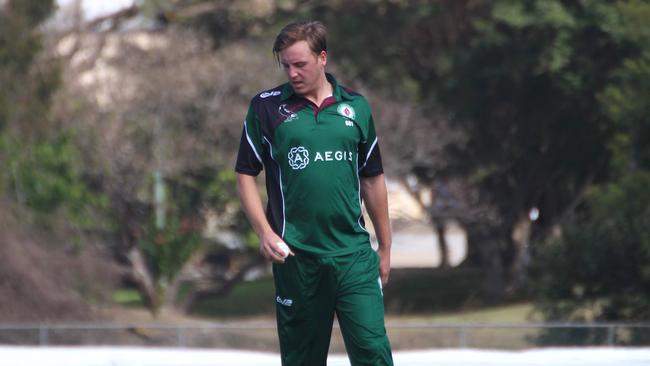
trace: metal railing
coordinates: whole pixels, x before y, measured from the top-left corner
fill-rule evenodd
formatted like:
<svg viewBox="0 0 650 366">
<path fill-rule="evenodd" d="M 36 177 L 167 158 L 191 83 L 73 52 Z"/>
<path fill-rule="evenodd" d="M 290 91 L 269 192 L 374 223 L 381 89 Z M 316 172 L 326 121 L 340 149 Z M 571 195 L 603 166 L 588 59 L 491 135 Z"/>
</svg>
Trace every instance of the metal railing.
<svg viewBox="0 0 650 366">
<path fill-rule="evenodd" d="M 455 348 L 521 349 L 548 346 L 650 346 L 650 323 L 439 323 L 417 322 L 387 322 L 386 326 L 394 349 Z M 269 321 L 254 322 L 217 322 L 193 325 L 99 323 L 77 324 L 0 324 L 0 344 L 53 346 L 66 345 L 115 345 L 251 349 L 258 350 L 277 350 L 276 323 Z M 343 350 L 343 343 L 339 331 L 334 331 L 332 338 L 332 351 Z"/>
</svg>

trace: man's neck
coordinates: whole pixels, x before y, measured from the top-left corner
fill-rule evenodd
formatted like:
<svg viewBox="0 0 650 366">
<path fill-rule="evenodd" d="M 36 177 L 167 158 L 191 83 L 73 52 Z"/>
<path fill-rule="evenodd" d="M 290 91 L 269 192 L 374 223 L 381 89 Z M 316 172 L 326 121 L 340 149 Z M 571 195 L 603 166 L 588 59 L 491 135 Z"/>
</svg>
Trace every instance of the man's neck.
<svg viewBox="0 0 650 366">
<path fill-rule="evenodd" d="M 317 88 L 312 92 L 302 95 L 304 98 L 312 102 L 317 106 L 320 106 L 325 99 L 333 95 L 333 86 L 329 82 L 326 77 L 324 72 Z"/>
</svg>

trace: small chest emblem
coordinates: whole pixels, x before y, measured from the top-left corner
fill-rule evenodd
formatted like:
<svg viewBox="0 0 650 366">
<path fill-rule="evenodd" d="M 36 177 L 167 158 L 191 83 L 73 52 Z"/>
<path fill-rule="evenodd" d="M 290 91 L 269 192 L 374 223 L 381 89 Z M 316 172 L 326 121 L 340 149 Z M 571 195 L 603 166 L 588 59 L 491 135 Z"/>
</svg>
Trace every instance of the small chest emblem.
<svg viewBox="0 0 650 366">
<path fill-rule="evenodd" d="M 350 120 L 346 120 L 345 123 L 345 125 L 349 127 L 353 127 L 354 125 L 354 123 Z"/>
<path fill-rule="evenodd" d="M 285 122 L 289 122 L 298 118 L 297 114 L 292 112 L 288 109 L 287 104 L 281 104 L 278 109 L 278 113 L 284 117 L 285 117 L 284 123 Z"/>
<path fill-rule="evenodd" d="M 338 106 L 337 111 L 339 114 L 345 117 L 350 119 L 354 119 L 355 117 L 355 111 L 349 104 L 343 103 Z"/>
<path fill-rule="evenodd" d="M 309 151 L 305 148 L 301 146 L 291 148 L 288 154 L 288 160 L 289 164 L 294 170 L 303 169 L 308 165 L 309 161 Z"/>
</svg>

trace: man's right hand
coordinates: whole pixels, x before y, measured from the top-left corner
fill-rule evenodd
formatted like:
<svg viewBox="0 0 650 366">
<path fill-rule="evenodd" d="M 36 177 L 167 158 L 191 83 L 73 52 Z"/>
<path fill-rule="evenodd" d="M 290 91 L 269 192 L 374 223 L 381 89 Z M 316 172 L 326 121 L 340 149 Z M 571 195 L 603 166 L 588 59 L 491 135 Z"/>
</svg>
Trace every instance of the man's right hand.
<svg viewBox="0 0 650 366">
<path fill-rule="evenodd" d="M 277 244 L 284 241 L 277 235 L 272 231 L 264 234 L 260 238 L 260 252 L 266 259 L 275 263 L 280 263 L 280 264 L 285 262 L 285 258 L 282 253 L 283 253 L 282 249 Z M 288 255 L 292 256 L 296 255 L 289 248 L 289 253 Z"/>
<path fill-rule="evenodd" d="M 260 253 L 268 260 L 277 263 L 284 263 L 285 259 L 283 252 L 277 244 L 283 241 L 272 229 L 268 222 L 263 209 L 261 200 L 254 176 L 237 173 L 237 186 L 241 201 L 245 212 L 260 240 Z M 293 251 L 289 250 L 289 255 L 294 255 Z"/>
</svg>

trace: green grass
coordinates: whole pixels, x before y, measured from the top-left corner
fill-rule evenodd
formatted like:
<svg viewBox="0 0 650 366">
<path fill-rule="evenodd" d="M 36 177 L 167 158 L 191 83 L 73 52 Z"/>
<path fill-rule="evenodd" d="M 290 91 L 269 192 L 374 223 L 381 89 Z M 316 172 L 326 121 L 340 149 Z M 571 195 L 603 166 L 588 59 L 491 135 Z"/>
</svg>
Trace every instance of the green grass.
<svg viewBox="0 0 650 366">
<path fill-rule="evenodd" d="M 532 321 L 540 321 L 541 319 L 533 317 L 533 305 L 529 303 L 521 303 L 517 304 L 506 305 L 483 309 L 470 311 L 465 311 L 437 314 L 430 317 L 428 319 L 438 323 L 522 323 Z"/>
<path fill-rule="evenodd" d="M 438 317 L 446 321 L 493 321 L 509 322 L 526 321 L 533 307 L 529 305 L 511 305 L 486 309 L 478 288 L 482 280 L 480 271 L 472 269 L 437 270 L 433 269 L 402 269 L 392 271 L 390 283 L 384 290 L 384 294 L 386 314 L 390 316 L 416 316 L 424 318 Z M 257 316 L 273 316 L 275 312 L 274 287 L 272 277 L 240 283 L 226 296 L 222 298 L 208 298 L 200 299 L 190 312 L 196 315 L 214 318 Z"/>
<path fill-rule="evenodd" d="M 143 299 L 141 295 L 137 290 L 133 289 L 120 289 L 113 292 L 112 297 L 113 302 L 122 305 L 132 307 L 144 307 L 144 303 Z"/>
<path fill-rule="evenodd" d="M 513 323 L 542 320 L 531 316 L 534 307 L 524 300 L 519 303 L 488 307 L 483 302 L 477 288 L 481 281 L 480 271 L 469 269 L 438 270 L 434 269 L 403 269 L 392 271 L 390 284 L 383 290 L 387 317 L 393 319 L 432 321 L 442 323 L 487 322 Z M 275 313 L 274 288 L 273 279 L 269 277 L 253 281 L 242 282 L 235 286 L 232 291 L 223 297 L 209 297 L 198 299 L 195 305 L 190 309 L 189 314 L 216 319 L 251 317 L 274 317 Z M 117 290 L 113 295 L 114 302 L 129 306 L 143 306 L 142 298 L 136 290 Z M 181 291 L 186 293 L 190 289 L 183 285 Z"/>
</svg>

